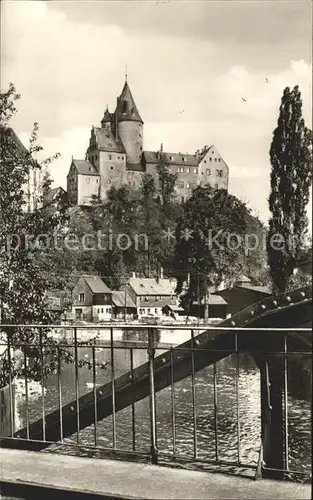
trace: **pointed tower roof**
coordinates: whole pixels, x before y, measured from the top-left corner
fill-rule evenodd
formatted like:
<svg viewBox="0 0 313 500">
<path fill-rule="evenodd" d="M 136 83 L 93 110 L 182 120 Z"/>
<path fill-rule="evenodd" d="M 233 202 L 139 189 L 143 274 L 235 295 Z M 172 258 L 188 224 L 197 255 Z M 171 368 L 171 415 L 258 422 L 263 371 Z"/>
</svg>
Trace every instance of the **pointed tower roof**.
<svg viewBox="0 0 313 500">
<path fill-rule="evenodd" d="M 117 117 L 117 121 L 137 121 L 143 124 L 143 122 L 140 116 L 134 100 L 128 84 L 127 80 L 126 80 L 122 91 L 117 101 L 117 105 L 115 113 Z"/>
<path fill-rule="evenodd" d="M 111 121 L 111 115 L 108 109 L 108 105 L 105 110 L 104 115 L 101 121 L 101 125 L 103 126 L 103 124 L 108 123 L 112 122 Z"/>
</svg>

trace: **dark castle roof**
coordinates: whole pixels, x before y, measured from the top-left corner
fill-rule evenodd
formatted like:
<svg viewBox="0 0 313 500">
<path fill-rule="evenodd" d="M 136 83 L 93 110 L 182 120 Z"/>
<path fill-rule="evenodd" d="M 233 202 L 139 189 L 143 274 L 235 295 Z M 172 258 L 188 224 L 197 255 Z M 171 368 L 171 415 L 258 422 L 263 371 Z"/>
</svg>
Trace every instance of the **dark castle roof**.
<svg viewBox="0 0 313 500">
<path fill-rule="evenodd" d="M 93 131 L 99 150 L 116 152 L 125 154 L 124 148 L 120 140 L 115 138 L 111 130 L 102 128 L 94 128 Z M 91 142 L 90 146 L 93 144 Z"/>
<path fill-rule="evenodd" d="M 156 164 L 160 164 L 162 160 L 165 164 L 170 165 L 192 166 L 197 167 L 199 163 L 199 159 L 194 155 L 178 153 L 162 153 L 158 152 L 148 151 L 144 151 L 143 154 L 144 159 L 147 164 L 151 163 Z"/>
<path fill-rule="evenodd" d="M 135 121 L 139 122 L 143 124 L 143 122 L 140 116 L 128 84 L 126 80 L 121 94 L 118 98 L 117 105 L 115 112 L 116 117 L 118 121 Z"/>
<path fill-rule="evenodd" d="M 72 166 L 73 164 L 76 169 L 78 174 L 83 175 L 90 175 L 88 176 L 95 175 L 99 175 L 96 169 L 89 161 L 73 159 L 72 162 Z"/>
</svg>

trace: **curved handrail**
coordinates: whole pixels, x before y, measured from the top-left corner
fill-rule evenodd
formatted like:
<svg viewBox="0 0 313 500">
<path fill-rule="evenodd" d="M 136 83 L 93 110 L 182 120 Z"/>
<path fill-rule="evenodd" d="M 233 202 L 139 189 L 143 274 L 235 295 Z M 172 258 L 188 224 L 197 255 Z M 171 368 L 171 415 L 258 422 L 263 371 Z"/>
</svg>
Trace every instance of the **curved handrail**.
<svg viewBox="0 0 313 500">
<path fill-rule="evenodd" d="M 221 327 L 232 326 L 245 327 L 251 322 L 262 317 L 264 315 L 279 309 L 285 307 L 307 301 L 312 299 L 312 285 L 308 285 L 303 287 L 274 296 L 272 295 L 257 302 L 240 311 L 230 318 L 223 321 L 216 326 Z"/>
</svg>

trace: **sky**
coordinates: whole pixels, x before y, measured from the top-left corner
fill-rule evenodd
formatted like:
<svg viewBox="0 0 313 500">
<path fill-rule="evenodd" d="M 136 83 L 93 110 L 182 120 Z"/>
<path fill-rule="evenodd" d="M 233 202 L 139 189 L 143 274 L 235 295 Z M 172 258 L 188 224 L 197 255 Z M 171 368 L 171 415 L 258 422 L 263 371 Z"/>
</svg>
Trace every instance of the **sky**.
<svg viewBox="0 0 313 500">
<path fill-rule="evenodd" d="M 34 121 L 39 123 L 40 142 L 47 157 L 58 151 L 61 155 L 49 168 L 56 184 L 66 188 L 66 177 L 72 157 L 84 159 L 92 125 L 99 126 L 106 104 L 112 112 L 124 83 L 126 63 L 129 84 L 144 125 L 144 150 L 158 150 L 162 142 L 165 151 L 192 153 L 206 145 L 214 144 L 229 167 L 230 175 L 229 191 L 244 200 L 263 221 L 267 223 L 270 167 L 269 150 L 273 131 L 276 125 L 281 97 L 285 87 L 299 85 L 303 100 L 303 114 L 308 126 L 312 127 L 312 4 L 309 0 L 209 1 L 91 1 L 77 0 L 51 1 L 2 0 L 1 5 L 1 90 L 13 82 L 21 96 L 12 125 L 26 146 Z"/>
</svg>

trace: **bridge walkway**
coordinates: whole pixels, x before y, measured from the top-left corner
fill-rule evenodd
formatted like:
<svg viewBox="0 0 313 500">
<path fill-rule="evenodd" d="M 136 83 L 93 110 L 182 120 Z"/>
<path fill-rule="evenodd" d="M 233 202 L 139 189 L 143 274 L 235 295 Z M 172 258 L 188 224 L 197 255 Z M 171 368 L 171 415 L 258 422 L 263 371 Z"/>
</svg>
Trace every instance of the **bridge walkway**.
<svg viewBox="0 0 313 500">
<path fill-rule="evenodd" d="M 167 499 L 213 500 L 224 499 L 303 499 L 307 500 L 311 498 L 311 484 L 301 484 L 262 479 L 258 481 L 248 478 L 229 476 L 223 474 L 200 472 L 123 461 L 103 460 L 38 452 L 4 449 L 0 449 L 0 493 L 7 496 L 12 495 L 40 500 L 85 499 L 143 499 L 147 500 L 164 499 L 165 493 Z"/>
</svg>

